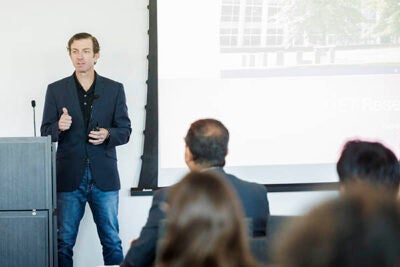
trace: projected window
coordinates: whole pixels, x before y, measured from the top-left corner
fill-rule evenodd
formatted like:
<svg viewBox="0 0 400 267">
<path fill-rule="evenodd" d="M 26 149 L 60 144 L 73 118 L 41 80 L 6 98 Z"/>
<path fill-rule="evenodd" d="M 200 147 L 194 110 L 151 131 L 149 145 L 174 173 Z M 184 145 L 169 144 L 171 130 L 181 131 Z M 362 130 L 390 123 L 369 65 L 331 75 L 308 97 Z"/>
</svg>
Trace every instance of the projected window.
<svg viewBox="0 0 400 267">
<path fill-rule="evenodd" d="M 245 21 L 248 22 L 261 22 L 262 18 L 262 7 L 263 1 L 261 0 L 248 0 L 246 1 L 245 16 Z"/>
<path fill-rule="evenodd" d="M 220 42 L 222 47 L 234 47 L 238 45 L 238 29 L 236 28 L 222 28 L 224 29 L 220 29 Z"/>
<path fill-rule="evenodd" d="M 239 13 L 240 9 L 239 4 L 239 0 L 234 1 L 232 0 L 230 1 L 224 1 L 222 6 L 221 9 L 221 21 L 224 22 L 235 22 L 239 21 Z"/>
<path fill-rule="evenodd" d="M 261 43 L 261 29 L 257 28 L 247 28 L 245 29 L 244 30 L 243 41 L 243 45 L 246 46 L 259 46 Z"/>
<path fill-rule="evenodd" d="M 266 30 L 266 42 L 267 46 L 279 46 L 283 44 L 284 38 L 283 29 L 279 28 L 270 28 Z"/>
<path fill-rule="evenodd" d="M 282 5 L 278 3 L 280 2 L 274 1 L 269 1 L 267 5 L 267 19 L 270 21 L 275 21 L 276 19 L 276 17 L 275 16 L 280 12 Z"/>
</svg>

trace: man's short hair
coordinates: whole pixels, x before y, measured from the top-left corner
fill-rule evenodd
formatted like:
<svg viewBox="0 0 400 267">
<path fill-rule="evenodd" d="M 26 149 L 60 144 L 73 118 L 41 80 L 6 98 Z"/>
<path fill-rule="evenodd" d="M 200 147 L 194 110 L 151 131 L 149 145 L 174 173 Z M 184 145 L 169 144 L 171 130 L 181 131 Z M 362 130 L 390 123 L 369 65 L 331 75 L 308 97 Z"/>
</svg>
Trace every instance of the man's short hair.
<svg viewBox="0 0 400 267">
<path fill-rule="evenodd" d="M 344 146 L 341 155 L 337 164 L 337 171 L 339 176 L 340 182 L 346 182 L 357 179 L 364 180 L 371 183 L 386 186 L 397 191 L 399 186 L 400 178 L 400 172 L 398 160 L 393 152 L 380 143 L 376 142 L 370 142 L 357 140 L 353 140 L 347 142 Z"/>
<path fill-rule="evenodd" d="M 227 154 L 228 150 L 229 133 L 227 129 L 220 121 L 213 119 L 202 119 L 196 121 L 192 123 L 186 135 L 185 140 L 186 145 L 189 149 L 193 156 L 193 160 L 197 163 L 203 163 L 207 164 L 211 166 L 222 167 L 225 165 L 225 158 Z"/>
<path fill-rule="evenodd" d="M 99 53 L 100 49 L 100 47 L 98 41 L 95 37 L 90 34 L 85 32 L 80 32 L 82 33 L 77 33 L 70 38 L 68 42 L 68 52 L 71 53 L 71 46 L 74 41 L 84 39 L 88 39 L 88 38 L 92 40 L 93 48 L 93 53 L 95 54 Z"/>
</svg>

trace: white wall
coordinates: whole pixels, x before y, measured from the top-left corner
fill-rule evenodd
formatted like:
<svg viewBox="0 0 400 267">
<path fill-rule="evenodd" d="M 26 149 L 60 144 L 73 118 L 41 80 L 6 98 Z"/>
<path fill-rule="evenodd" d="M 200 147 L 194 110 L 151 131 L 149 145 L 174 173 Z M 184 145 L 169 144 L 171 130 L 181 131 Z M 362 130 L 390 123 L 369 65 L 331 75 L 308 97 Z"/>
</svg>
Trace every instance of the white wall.
<svg viewBox="0 0 400 267">
<path fill-rule="evenodd" d="M 119 167 L 122 187 L 120 194 L 120 208 L 119 212 L 120 232 L 125 254 L 131 239 L 138 236 L 141 228 L 145 222 L 152 197 L 130 197 L 129 188 L 137 185 L 141 164 L 140 158 L 143 146 L 143 134 L 145 114 L 147 66 L 148 40 L 148 12 L 147 8 L 148 0 L 121 0 L 117 1 L 95 0 L 78 1 L 72 0 L 64 2 L 48 0 L 15 0 L 13 1 L 2 1 L 0 5 L 0 49 L 2 56 L 0 62 L 1 92 L 0 103 L 0 137 L 33 136 L 33 129 L 31 100 L 35 99 L 37 103 L 36 116 L 38 134 L 41 121 L 46 88 L 49 83 L 72 74 L 73 68 L 67 53 L 66 44 L 69 38 L 76 32 L 87 31 L 98 38 L 101 46 L 101 56 L 96 67 L 98 73 L 121 82 L 125 85 L 125 89 L 133 130 L 130 143 L 118 148 Z M 87 210 L 81 224 L 74 252 L 75 267 L 103 265 L 100 246 L 90 210 L 87 206 Z M 304 203 L 304 208 L 318 202 L 319 196 L 287 195 L 271 194 L 271 212 L 277 214 L 297 214 Z M 183 152 L 183 147 L 179 149 Z"/>
<path fill-rule="evenodd" d="M 85 31 L 91 33 L 98 38 L 101 47 L 100 58 L 96 67 L 99 74 L 124 83 L 133 130 L 130 143 L 118 148 L 119 166 L 122 188 L 120 194 L 120 228 L 124 251 L 128 248 L 130 239 L 138 234 L 146 219 L 151 197 L 133 198 L 129 195 L 129 188 L 137 185 L 141 164 L 140 158 L 143 144 L 142 132 L 144 128 L 146 92 L 148 40 L 147 32 L 148 26 L 148 0 L 121 0 L 117 1 L 95 0 L 80 1 L 76 0 L 64 1 L 40 0 L 36 1 L 26 0 L 16 0 L 14 1 L 1 1 L 0 6 L 0 50 L 2 54 L 0 65 L 1 84 L 0 89 L 0 137 L 21 136 L 33 136 L 33 129 L 31 100 L 36 100 L 37 104 L 36 112 L 37 130 L 38 136 L 42 116 L 44 100 L 47 84 L 72 74 L 74 70 L 66 49 L 68 39 L 75 33 Z M 88 209 L 81 223 L 75 251 L 75 266 L 94 266 L 103 264 L 100 245 L 90 210 Z"/>
</svg>

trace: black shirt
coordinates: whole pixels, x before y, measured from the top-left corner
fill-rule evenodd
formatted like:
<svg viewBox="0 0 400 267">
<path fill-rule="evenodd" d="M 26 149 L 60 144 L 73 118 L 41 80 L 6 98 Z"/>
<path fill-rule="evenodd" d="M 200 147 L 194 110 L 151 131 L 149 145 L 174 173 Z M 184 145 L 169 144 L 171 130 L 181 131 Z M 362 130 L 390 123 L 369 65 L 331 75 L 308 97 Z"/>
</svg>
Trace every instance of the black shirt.
<svg viewBox="0 0 400 267">
<path fill-rule="evenodd" d="M 95 75 L 93 83 L 87 91 L 85 91 L 81 84 L 79 82 L 76 76 L 76 73 L 73 74 L 75 80 L 77 91 L 77 93 L 82 113 L 84 121 L 84 125 L 88 128 L 90 119 L 91 119 L 91 114 L 93 107 L 93 102 L 96 97 L 95 94 L 95 85 L 97 77 L 97 73 L 95 71 Z M 96 126 L 96 123 L 92 123 L 92 126 Z"/>
</svg>

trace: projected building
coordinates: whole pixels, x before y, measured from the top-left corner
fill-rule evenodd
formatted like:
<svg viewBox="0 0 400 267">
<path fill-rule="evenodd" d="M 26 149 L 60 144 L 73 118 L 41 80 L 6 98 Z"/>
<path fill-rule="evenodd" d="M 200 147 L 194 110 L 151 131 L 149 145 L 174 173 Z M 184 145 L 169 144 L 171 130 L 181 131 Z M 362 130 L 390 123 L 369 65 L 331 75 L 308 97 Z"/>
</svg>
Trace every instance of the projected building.
<svg viewBox="0 0 400 267">
<path fill-rule="evenodd" d="M 222 0 L 221 5 L 220 28 L 220 39 L 221 61 L 223 69 L 257 68 L 270 69 L 274 68 L 307 67 L 326 65 L 391 65 L 400 63 L 400 26 L 395 18 L 400 6 L 395 1 L 385 0 L 372 1 L 368 0 L 348 1 L 326 0 L 322 1 L 304 0 Z"/>
</svg>

